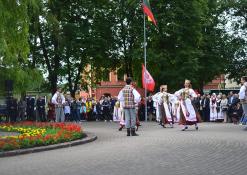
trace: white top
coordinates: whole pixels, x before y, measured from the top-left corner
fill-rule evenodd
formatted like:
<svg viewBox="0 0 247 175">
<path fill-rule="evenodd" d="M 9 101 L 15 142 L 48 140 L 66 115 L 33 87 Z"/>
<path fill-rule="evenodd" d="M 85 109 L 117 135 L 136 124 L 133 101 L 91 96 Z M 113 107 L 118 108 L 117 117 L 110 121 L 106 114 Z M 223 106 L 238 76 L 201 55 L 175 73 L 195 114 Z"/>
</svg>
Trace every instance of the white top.
<svg viewBox="0 0 247 175">
<path fill-rule="evenodd" d="M 239 99 L 242 100 L 246 99 L 246 94 L 247 82 L 245 83 L 243 83 L 245 84 L 241 86 L 239 93 Z"/>
<path fill-rule="evenodd" d="M 190 88 L 189 91 L 189 96 L 194 97 L 194 98 L 198 96 L 197 95 L 194 91 L 194 90 Z M 174 95 L 178 97 L 182 94 L 185 89 L 184 87 L 183 89 L 179 89 L 181 90 L 175 92 Z"/>
<path fill-rule="evenodd" d="M 152 96 L 152 100 L 156 103 L 159 103 L 160 96 L 162 92 L 157 92 L 156 94 Z"/>
<path fill-rule="evenodd" d="M 64 113 L 66 114 L 70 114 L 70 106 L 66 105 L 65 107 L 64 105 Z"/>
<path fill-rule="evenodd" d="M 132 92 L 134 96 L 134 101 L 135 103 L 139 103 L 141 100 L 141 96 L 137 90 L 136 92 L 136 88 L 135 90 L 134 87 Z M 122 90 L 121 90 L 118 95 L 118 100 L 120 101 L 124 101 L 124 98 Z"/>
<path fill-rule="evenodd" d="M 226 98 L 224 99 L 222 99 L 221 102 L 220 106 L 223 107 L 227 107 L 228 101 Z"/>
<path fill-rule="evenodd" d="M 57 92 L 53 95 L 52 99 L 52 103 L 56 105 L 59 105 L 59 102 L 58 104 L 57 99 L 59 92 Z M 62 100 L 62 104 L 66 103 L 65 102 L 65 99 L 63 95 L 63 94 L 60 93 L 61 98 Z"/>
</svg>

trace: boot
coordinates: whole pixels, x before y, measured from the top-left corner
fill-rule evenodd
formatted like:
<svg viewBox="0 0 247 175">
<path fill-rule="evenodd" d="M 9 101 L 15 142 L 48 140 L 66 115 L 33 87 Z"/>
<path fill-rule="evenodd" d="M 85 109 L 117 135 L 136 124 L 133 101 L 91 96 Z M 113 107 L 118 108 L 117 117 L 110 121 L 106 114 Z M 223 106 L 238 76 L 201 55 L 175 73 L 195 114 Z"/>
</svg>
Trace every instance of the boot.
<svg viewBox="0 0 247 175">
<path fill-rule="evenodd" d="M 130 136 L 130 128 L 127 128 L 127 136 Z"/>
<path fill-rule="evenodd" d="M 121 131 L 122 131 L 122 130 L 124 126 L 122 124 L 118 130 Z"/>
<path fill-rule="evenodd" d="M 135 128 L 131 128 L 131 135 L 134 136 L 139 136 L 139 135 L 135 133 Z"/>
</svg>

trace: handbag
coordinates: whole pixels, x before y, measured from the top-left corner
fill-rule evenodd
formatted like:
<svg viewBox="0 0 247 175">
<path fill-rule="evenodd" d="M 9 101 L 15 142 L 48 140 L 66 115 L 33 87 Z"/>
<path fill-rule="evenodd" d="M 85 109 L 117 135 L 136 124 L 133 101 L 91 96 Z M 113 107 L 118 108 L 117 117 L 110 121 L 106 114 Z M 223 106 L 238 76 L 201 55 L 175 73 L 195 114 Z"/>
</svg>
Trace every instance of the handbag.
<svg viewBox="0 0 247 175">
<path fill-rule="evenodd" d="M 222 110 L 224 112 L 226 112 L 228 109 L 228 107 L 223 107 Z"/>
</svg>

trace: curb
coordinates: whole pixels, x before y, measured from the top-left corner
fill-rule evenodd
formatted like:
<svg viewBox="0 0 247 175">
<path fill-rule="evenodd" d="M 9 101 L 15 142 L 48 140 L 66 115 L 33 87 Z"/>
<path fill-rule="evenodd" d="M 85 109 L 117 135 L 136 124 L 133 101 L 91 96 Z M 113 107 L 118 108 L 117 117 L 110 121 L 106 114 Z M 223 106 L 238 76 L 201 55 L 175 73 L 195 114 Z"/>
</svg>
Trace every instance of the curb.
<svg viewBox="0 0 247 175">
<path fill-rule="evenodd" d="M 21 149 L 9 151 L 4 152 L 0 152 L 0 158 L 3 157 L 15 156 L 18 155 L 32 153 L 45 151 L 57 149 L 61 148 L 65 148 L 78 145 L 89 143 L 95 141 L 97 138 L 97 136 L 91 133 L 85 132 L 86 136 L 87 137 L 82 138 L 82 139 L 69 142 L 67 142 L 51 145 L 46 146 L 32 147 L 34 148 Z"/>
</svg>

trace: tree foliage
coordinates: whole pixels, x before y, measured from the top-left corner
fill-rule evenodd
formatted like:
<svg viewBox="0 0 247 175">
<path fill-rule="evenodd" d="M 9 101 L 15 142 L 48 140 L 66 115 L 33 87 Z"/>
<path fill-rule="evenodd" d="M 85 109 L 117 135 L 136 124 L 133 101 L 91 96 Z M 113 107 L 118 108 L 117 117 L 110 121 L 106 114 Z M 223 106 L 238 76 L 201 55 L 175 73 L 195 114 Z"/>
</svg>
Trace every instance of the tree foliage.
<svg viewBox="0 0 247 175">
<path fill-rule="evenodd" d="M 42 77 L 38 70 L 28 68 L 27 63 L 27 59 L 29 52 L 29 46 L 28 42 L 29 32 L 29 21 L 28 10 L 33 11 L 37 8 L 36 2 L 31 0 L 18 1 L 12 0 L 10 1 L 0 0 L 0 62 L 0 81 L 2 85 L 4 85 L 5 80 L 9 79 L 14 81 L 14 90 L 17 92 L 24 92 L 28 89 L 34 89 L 39 87 L 42 81 Z M 0 90 L 4 90 L 4 86 L 1 86 Z"/>
<path fill-rule="evenodd" d="M 126 74 L 141 83 L 141 65 L 143 61 L 143 13 L 141 8 L 140 1 L 130 0 L 80 0 L 76 1 L 70 0 L 65 1 L 57 0 L 42 0 L 6 1 L 0 0 L 1 15 L 0 32 L 0 67 L 6 67 L 4 76 L 15 76 L 6 72 L 13 68 L 17 69 L 20 75 L 15 82 L 24 82 L 25 85 L 36 81 L 27 82 L 25 73 L 31 74 L 34 78 L 39 74 L 37 70 L 41 70 L 46 79 L 45 86 L 49 91 L 54 91 L 58 84 L 65 83 L 70 92 L 74 95 L 79 86 L 87 87 L 91 80 L 91 87 L 101 80 L 112 69 L 118 68 L 119 75 Z M 197 0 L 182 1 L 178 0 L 150 0 L 153 13 L 158 23 L 158 28 L 148 21 L 146 26 L 147 38 L 147 68 L 156 81 L 157 85 L 168 84 L 172 91 L 181 87 L 185 78 L 192 79 L 193 87 L 200 89 L 217 75 L 230 72 L 231 77 L 239 76 L 246 71 L 246 40 L 242 38 L 246 36 L 246 0 L 233 1 Z M 234 27 L 228 30 L 227 26 L 230 21 Z M 233 35 L 242 28 L 241 35 Z M 237 69 L 242 69 L 241 74 Z M 43 78 L 38 78 L 40 83 Z"/>
</svg>

